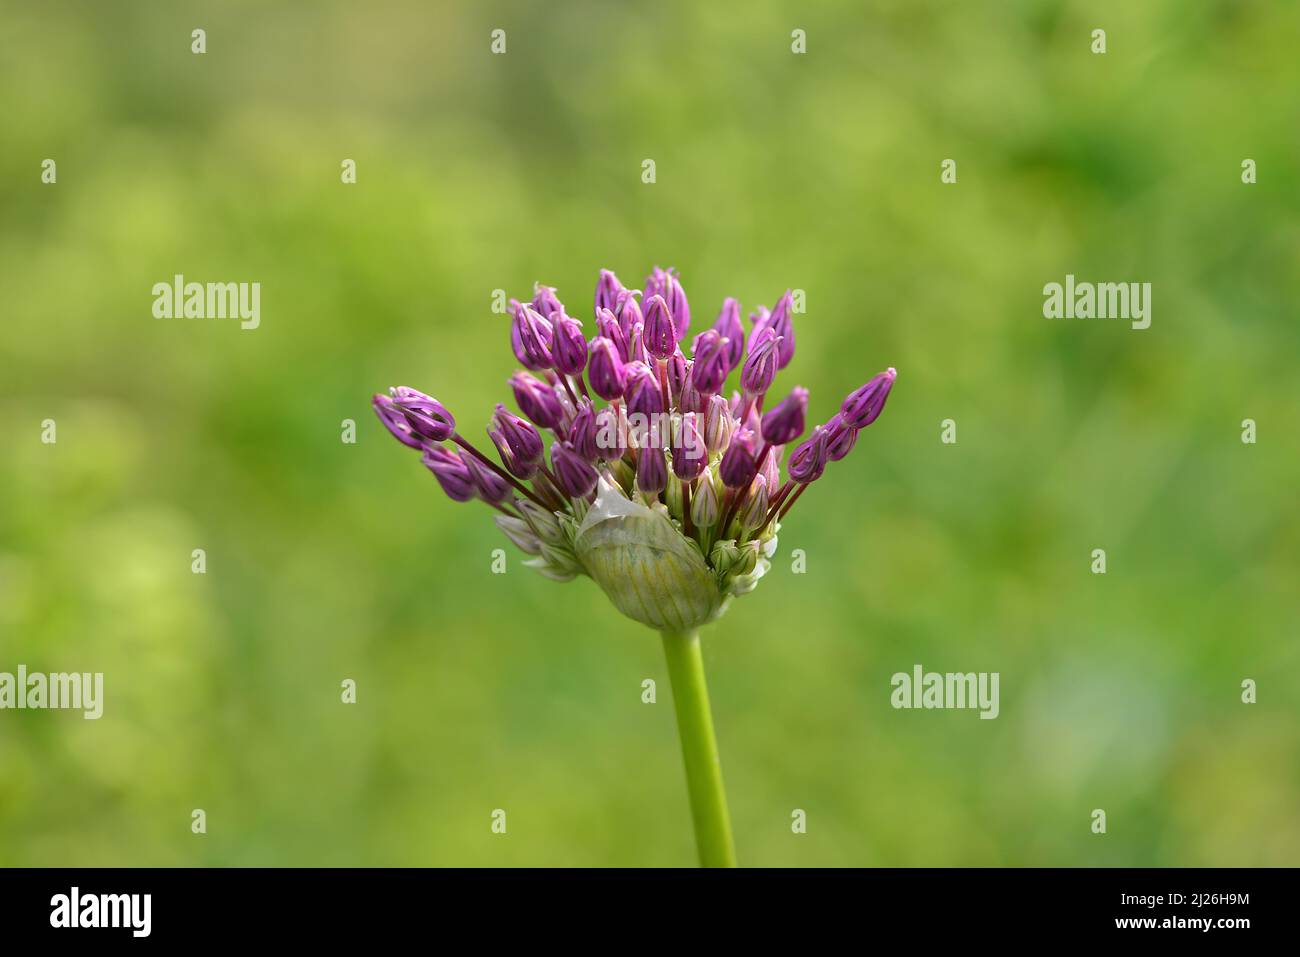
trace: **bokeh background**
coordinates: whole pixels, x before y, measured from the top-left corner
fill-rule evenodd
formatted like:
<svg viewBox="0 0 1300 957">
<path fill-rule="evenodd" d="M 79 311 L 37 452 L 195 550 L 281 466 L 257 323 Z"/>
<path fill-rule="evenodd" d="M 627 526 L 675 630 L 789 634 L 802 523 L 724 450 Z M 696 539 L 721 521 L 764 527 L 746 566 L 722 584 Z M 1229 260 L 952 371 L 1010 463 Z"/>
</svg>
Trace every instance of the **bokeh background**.
<svg viewBox="0 0 1300 957">
<path fill-rule="evenodd" d="M 706 635 L 706 657 L 740 857 L 748 865 L 1300 865 L 1298 289 L 1300 10 L 1286 2 L 392 3 L 311 3 L 6 3 L 0 13 L 0 669 L 105 671 L 106 714 L 0 711 L 0 863 L 11 865 L 680 865 L 695 859 L 666 673 L 656 636 L 616 615 L 590 580 L 557 586 L 519 566 L 491 575 L 491 551 L 506 544 L 482 506 L 454 504 L 371 416 L 370 393 L 408 383 L 451 404 L 467 433 L 479 435 L 513 368 L 504 318 L 489 311 L 494 288 L 523 297 L 542 279 L 586 317 L 600 266 L 634 284 L 655 264 L 680 268 L 700 328 L 732 294 L 748 309 L 792 286 L 807 290 L 795 361 L 778 382 L 809 386 L 816 422 L 873 372 L 893 364 L 901 374 L 885 414 L 792 514 L 772 574 Z M 1001 673 L 1001 716 L 892 710 L 889 677 L 913 666 Z M 262 327 L 151 317 L 151 286 L 180 272 L 192 279 L 262 282 Z M 1153 325 L 1043 319 L 1042 286 L 1065 276 L 1153 283 Z M 508 810 L 508 835 L 490 833 L 492 809 Z M 643 678 L 659 680 L 658 704 L 641 704 Z M 958 184 L 940 184 L 942 159 L 958 161 Z M 1108 53 L 1090 53 L 1091 29 L 1107 29 Z M 1108 834 L 1090 833 L 1092 808 L 1107 810 Z M 1242 159 L 1258 161 L 1258 185 L 1240 182 Z M 57 159 L 58 185 L 39 182 L 45 157 Z M 1258 681 L 1258 704 L 1240 703 L 1242 679 Z M 356 159 L 358 184 L 340 184 L 342 159 Z M 207 811 L 208 834 L 190 833 L 191 809 Z M 358 703 L 340 704 L 342 679 L 358 682 Z M 494 28 L 507 30 L 507 54 L 488 52 Z M 1258 444 L 1241 443 L 1242 419 L 1258 421 Z M 193 28 L 207 30 L 207 54 L 189 52 Z M 43 419 L 57 420 L 57 445 L 39 441 Z M 943 419 L 957 421 L 957 445 L 939 442 Z M 807 811 L 808 834 L 791 834 L 793 808 Z M 1108 574 L 1088 570 L 1097 547 L 1108 550 Z M 192 549 L 207 550 L 207 574 L 191 574 Z M 807 54 L 791 54 L 794 28 L 807 31 Z M 657 161 L 657 184 L 640 182 L 644 158 Z M 807 574 L 790 572 L 793 548 L 806 551 Z"/>
</svg>

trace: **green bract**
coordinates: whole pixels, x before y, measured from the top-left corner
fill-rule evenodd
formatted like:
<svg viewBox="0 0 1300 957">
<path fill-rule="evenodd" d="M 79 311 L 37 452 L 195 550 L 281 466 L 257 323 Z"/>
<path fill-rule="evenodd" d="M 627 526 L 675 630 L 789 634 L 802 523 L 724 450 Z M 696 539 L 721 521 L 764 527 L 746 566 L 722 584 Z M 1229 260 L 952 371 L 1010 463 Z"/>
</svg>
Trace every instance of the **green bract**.
<svg viewBox="0 0 1300 957">
<path fill-rule="evenodd" d="M 683 536 L 666 515 L 629 500 L 615 487 L 602 480 L 595 501 L 578 530 L 575 540 L 576 555 L 587 572 L 601 587 L 619 611 L 637 621 L 659 630 L 686 631 L 715 619 L 725 608 L 726 602 L 709 567 L 695 544 Z"/>
<path fill-rule="evenodd" d="M 738 545 L 734 540 L 719 542 L 711 549 L 712 568 L 694 540 L 686 538 L 664 508 L 651 508 L 628 499 L 617 486 L 601 478 L 596 499 L 581 522 L 561 516 L 568 544 L 542 544 L 540 557 L 526 563 L 549 577 L 567 579 L 582 571 L 596 581 L 620 613 L 657 630 L 683 631 L 694 629 L 719 617 L 726 609 L 732 596 L 750 591 L 766 571 L 777 541 L 774 534 Z"/>
</svg>

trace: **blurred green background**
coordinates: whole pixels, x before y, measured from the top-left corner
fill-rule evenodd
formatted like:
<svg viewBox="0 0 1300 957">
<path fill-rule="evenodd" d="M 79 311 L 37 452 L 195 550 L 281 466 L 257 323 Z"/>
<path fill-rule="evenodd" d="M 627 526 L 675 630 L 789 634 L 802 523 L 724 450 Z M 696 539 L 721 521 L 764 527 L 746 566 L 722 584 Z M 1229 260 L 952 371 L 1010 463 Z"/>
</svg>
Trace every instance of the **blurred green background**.
<svg viewBox="0 0 1300 957">
<path fill-rule="evenodd" d="M 369 394 L 402 383 L 436 394 L 478 436 L 515 365 L 491 291 L 524 297 L 542 279 L 585 318 L 600 266 L 636 285 L 654 264 L 679 267 L 700 329 L 728 295 L 769 306 L 788 285 L 807 290 L 795 360 L 778 384 L 809 386 L 815 422 L 872 373 L 893 364 L 901 374 L 886 413 L 792 514 L 771 575 L 706 634 L 706 658 L 741 862 L 753 865 L 1300 865 L 1300 656 L 1297 652 L 1300 167 L 1296 154 L 1300 12 L 1287 2 L 845 3 L 7 3 L 0 14 L 0 438 L 0 669 L 105 671 L 106 714 L 0 711 L 0 863 L 11 865 L 678 865 L 695 859 L 667 678 L 656 635 L 616 615 L 590 580 L 558 586 L 524 569 L 481 505 L 456 505 L 372 417 Z M 1001 717 L 891 709 L 890 676 L 913 666 L 1001 673 Z M 1153 325 L 1043 319 L 1042 286 L 1065 277 L 1153 283 Z M 262 327 L 151 317 L 153 283 L 186 278 L 262 283 Z M 1108 574 L 1090 574 L 1091 549 L 1107 549 Z M 207 811 L 208 834 L 190 834 L 190 809 Z M 490 833 L 492 809 L 508 810 L 508 835 Z M 489 573 L 495 548 L 508 548 L 508 574 Z M 958 184 L 940 184 L 942 159 L 958 161 Z M 1107 810 L 1108 834 L 1090 833 L 1092 808 Z M 1240 703 L 1242 679 L 1258 681 L 1259 703 Z M 659 681 L 658 704 L 640 703 L 645 677 Z M 1089 52 L 1093 28 L 1107 29 L 1108 53 Z M 343 158 L 357 161 L 357 185 L 339 183 Z M 358 703 L 340 704 L 342 679 L 357 680 Z M 1242 159 L 1257 160 L 1259 184 L 1241 183 Z M 1258 444 L 1240 442 L 1242 419 L 1258 421 Z M 488 52 L 494 28 L 507 30 L 506 55 Z M 207 575 L 191 574 L 192 549 L 207 550 Z M 44 158 L 57 160 L 57 185 L 39 182 Z M 57 420 L 57 445 L 41 444 L 43 419 Z M 791 834 L 792 809 L 807 811 L 807 834 Z M 940 444 L 945 418 L 957 421 L 958 444 Z M 196 27 L 207 30 L 207 54 L 189 52 Z M 794 28 L 807 31 L 807 54 L 791 54 Z M 644 158 L 657 161 L 657 184 L 641 184 Z M 807 552 L 807 574 L 791 574 L 794 548 Z"/>
</svg>

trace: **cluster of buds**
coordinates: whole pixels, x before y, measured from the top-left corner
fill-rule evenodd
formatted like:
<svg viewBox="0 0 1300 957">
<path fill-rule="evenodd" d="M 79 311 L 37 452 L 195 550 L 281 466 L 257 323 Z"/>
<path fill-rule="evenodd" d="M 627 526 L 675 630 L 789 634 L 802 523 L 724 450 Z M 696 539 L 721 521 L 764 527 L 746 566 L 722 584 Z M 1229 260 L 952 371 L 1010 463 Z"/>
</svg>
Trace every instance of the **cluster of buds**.
<svg viewBox="0 0 1300 957">
<path fill-rule="evenodd" d="M 786 448 L 804 436 L 809 392 L 798 386 L 775 402 L 768 399 L 776 376 L 794 358 L 793 299 L 788 290 L 771 310 L 758 306 L 746 332 L 737 300 L 726 299 L 715 323 L 692 338 L 689 358 L 680 347 L 689 332 L 690 306 L 675 270 L 654 269 L 642 290 L 628 290 L 610 270 L 602 270 L 596 287 L 592 339 L 551 288 L 539 285 L 531 302 L 512 301 L 511 345 L 522 367 L 508 380 L 521 416 L 498 404 L 486 432 L 500 459 L 499 464 L 462 436 L 451 413 L 433 397 L 403 386 L 373 397 L 376 414 L 398 441 L 422 453 L 422 461 L 453 500 L 479 499 L 497 510 L 496 523 L 544 575 L 561 581 L 588 574 L 625 615 L 659 630 L 686 630 L 718 617 L 733 596 L 750 591 L 769 568 L 781 522 L 809 486 L 854 448 L 859 432 L 879 417 L 897 374 L 890 367 L 847 396 L 836 413 L 793 448 L 781 472 Z M 738 390 L 725 395 L 726 382 L 738 370 Z"/>
</svg>

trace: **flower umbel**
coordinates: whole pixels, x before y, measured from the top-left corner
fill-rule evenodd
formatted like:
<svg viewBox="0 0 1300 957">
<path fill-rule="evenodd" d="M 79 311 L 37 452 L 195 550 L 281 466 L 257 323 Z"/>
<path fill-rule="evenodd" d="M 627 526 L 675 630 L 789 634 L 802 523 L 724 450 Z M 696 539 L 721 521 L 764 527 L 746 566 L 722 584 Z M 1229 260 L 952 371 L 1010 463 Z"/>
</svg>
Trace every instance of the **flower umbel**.
<svg viewBox="0 0 1300 957">
<path fill-rule="evenodd" d="M 777 372 L 793 360 L 794 335 L 790 293 L 784 292 L 771 312 L 761 306 L 754 312 L 756 331 L 745 343 L 737 300 L 725 300 L 716 326 L 695 337 L 689 359 L 678 346 L 690 313 L 676 271 L 656 269 L 646 281 L 642 307 L 611 270 L 601 270 L 594 303 L 598 334 L 587 343 L 553 288 L 539 284 L 531 303 L 515 302 L 509 333 L 515 354 L 532 372 L 518 371 L 509 381 L 523 418 L 498 405 L 487 430 L 501 467 L 455 432 L 455 419 L 437 400 L 404 386 L 373 399 L 378 417 L 401 443 L 424 452 L 424 461 L 453 500 L 483 500 L 514 520 L 501 526 L 514 543 L 544 543 L 530 564 L 552 577 L 589 576 L 599 584 L 621 612 L 653 628 L 694 628 L 721 615 L 732 597 L 750 591 L 768 569 L 781 523 L 805 489 L 854 448 L 859 432 L 879 416 L 897 375 L 891 367 L 848 395 L 827 422 L 796 448 L 792 445 L 804 434 L 809 392 L 800 386 L 762 411 Z M 541 509 L 554 521 L 563 534 L 529 534 Z M 729 400 L 721 393 L 728 378 L 740 367 L 741 391 Z M 783 480 L 780 469 L 786 446 L 794 450 Z"/>
<path fill-rule="evenodd" d="M 769 569 L 781 524 L 806 489 L 854 449 L 862 431 L 880 416 L 897 375 L 891 367 L 854 389 L 802 443 L 810 395 L 801 385 L 764 407 L 775 379 L 794 359 L 793 298 L 786 290 L 771 311 L 760 305 L 751 314 L 752 332 L 746 337 L 737 300 L 725 299 L 715 325 L 693 337 L 690 358 L 683 351 L 690 321 L 689 303 L 676 271 L 655 268 L 640 291 L 628 289 L 611 270 L 601 270 L 594 296 L 595 337 L 589 340 L 552 287 L 537 285 L 530 302 L 514 301 L 508 335 L 514 356 L 523 367 L 507 380 L 522 417 L 497 404 L 486 431 L 500 464 L 459 434 L 454 416 L 438 400 L 405 386 L 372 397 L 378 418 L 399 442 L 415 451 L 453 501 L 479 500 L 499 512 L 497 525 L 530 559 L 526 564 L 558 582 L 586 575 L 598 584 L 621 614 L 663 632 L 701 855 L 704 864 L 735 863 L 695 629 L 722 616 L 733 597 L 750 592 Z M 739 390 L 723 394 L 730 378 L 738 380 Z"/>
</svg>

